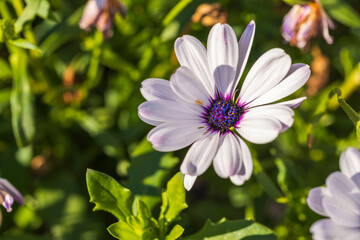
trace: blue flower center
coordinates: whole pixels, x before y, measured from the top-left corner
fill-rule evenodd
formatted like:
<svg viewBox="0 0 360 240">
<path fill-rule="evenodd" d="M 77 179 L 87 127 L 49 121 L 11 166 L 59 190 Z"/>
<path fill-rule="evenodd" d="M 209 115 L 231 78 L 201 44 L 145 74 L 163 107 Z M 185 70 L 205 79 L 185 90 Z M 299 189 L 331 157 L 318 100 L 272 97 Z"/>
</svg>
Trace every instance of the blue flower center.
<svg viewBox="0 0 360 240">
<path fill-rule="evenodd" d="M 244 112 L 244 109 L 231 102 L 230 100 L 215 100 L 211 106 L 207 108 L 207 112 L 205 116 L 207 122 L 212 129 L 215 130 L 222 132 L 229 131 L 231 127 L 234 127 L 238 122 L 240 118 Z"/>
</svg>

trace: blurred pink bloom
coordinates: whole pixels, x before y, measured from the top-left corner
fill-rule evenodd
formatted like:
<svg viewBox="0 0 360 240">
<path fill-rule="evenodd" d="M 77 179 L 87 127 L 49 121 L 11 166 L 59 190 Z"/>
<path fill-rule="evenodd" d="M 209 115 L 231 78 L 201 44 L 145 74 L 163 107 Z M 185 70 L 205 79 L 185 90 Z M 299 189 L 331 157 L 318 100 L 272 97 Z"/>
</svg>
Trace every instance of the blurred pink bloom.
<svg viewBox="0 0 360 240">
<path fill-rule="evenodd" d="M 79 24 L 80 28 L 90 32 L 91 26 L 95 26 L 103 33 L 104 37 L 108 39 L 108 38 L 112 37 L 113 33 L 112 29 L 114 18 L 118 12 L 124 17 L 127 11 L 126 7 L 122 3 L 117 0 L 89 0 L 86 5 L 84 9 L 82 17 Z"/>
<path fill-rule="evenodd" d="M 282 35 L 286 41 L 292 46 L 296 46 L 301 49 L 305 48 L 305 47 L 311 38 L 316 36 L 322 34 L 324 38 L 328 44 L 333 44 L 333 38 L 329 34 L 329 28 L 333 29 L 334 25 L 333 21 L 328 17 L 318 0 L 314 0 L 312 3 L 299 5 L 294 5 L 288 14 L 284 17 L 283 21 L 282 30 Z"/>
<path fill-rule="evenodd" d="M 5 179 L 4 178 L 0 178 L 0 204 L 1 204 L 6 208 L 7 212 L 11 212 L 12 210 L 12 208 L 11 207 L 14 201 L 14 200 L 20 204 L 22 205 L 23 203 L 23 197 L 19 191 L 9 182 Z"/>
</svg>

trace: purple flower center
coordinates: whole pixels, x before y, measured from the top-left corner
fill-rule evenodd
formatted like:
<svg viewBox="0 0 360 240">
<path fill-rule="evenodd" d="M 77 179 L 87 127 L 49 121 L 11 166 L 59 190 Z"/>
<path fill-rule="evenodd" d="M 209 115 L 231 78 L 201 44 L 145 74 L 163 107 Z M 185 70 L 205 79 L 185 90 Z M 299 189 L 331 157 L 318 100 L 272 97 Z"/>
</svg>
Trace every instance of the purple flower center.
<svg viewBox="0 0 360 240">
<path fill-rule="evenodd" d="M 232 102 L 233 101 L 220 99 L 218 100 L 214 100 L 210 106 L 206 108 L 205 116 L 204 117 L 211 129 L 222 132 L 226 132 L 230 131 L 230 128 L 235 126 L 241 119 L 244 111 L 243 107 L 237 105 Z"/>
</svg>

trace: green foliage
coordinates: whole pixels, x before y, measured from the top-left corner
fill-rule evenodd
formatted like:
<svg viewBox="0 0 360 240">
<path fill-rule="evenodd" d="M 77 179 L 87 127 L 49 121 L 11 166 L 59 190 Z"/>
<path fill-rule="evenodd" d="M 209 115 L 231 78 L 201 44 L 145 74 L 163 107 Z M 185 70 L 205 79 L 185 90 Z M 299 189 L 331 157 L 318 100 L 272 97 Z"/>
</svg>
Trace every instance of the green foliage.
<svg viewBox="0 0 360 240">
<path fill-rule="evenodd" d="M 91 202 L 95 203 L 95 207 L 94 210 L 101 210 L 108 211 L 120 220 L 125 221 L 127 217 L 131 215 L 132 204 L 133 200 L 131 196 L 132 194 L 129 190 L 123 187 L 115 180 L 109 176 L 105 174 L 89 169 L 88 168 L 86 175 L 86 180 Z"/>
<path fill-rule="evenodd" d="M 170 240 L 179 238 L 183 232 L 183 228 L 177 224 L 167 236 L 169 226 L 176 220 L 178 220 L 180 212 L 187 207 L 185 200 L 185 190 L 183 186 L 183 175 L 180 173 L 176 174 L 167 184 L 167 190 L 162 194 L 163 200 L 160 215 L 158 220 L 154 219 L 149 208 L 145 203 L 138 199 L 131 198 L 132 193 L 127 189 L 123 187 L 108 175 L 89 169 L 88 170 L 86 176 L 88 189 L 90 197 L 90 201 L 96 204 L 95 210 L 103 210 L 111 213 L 120 221 L 108 227 L 109 233 L 117 239 L 126 239 L 130 240 L 143 239 L 166 239 Z"/>
<path fill-rule="evenodd" d="M 283 0 L 284 2 L 290 5 L 303 4 L 307 4 L 312 2 L 313 1 L 303 0 Z"/>
<path fill-rule="evenodd" d="M 191 236 L 184 238 L 184 240 L 199 240 L 206 239 L 210 240 L 235 239 L 239 240 L 243 239 L 259 240 L 276 240 L 277 238 L 276 236 L 270 229 L 252 221 L 246 220 L 242 220 L 230 221 L 225 219 L 221 219 L 218 223 L 214 223 L 210 221 L 207 221 L 203 228 L 197 233 Z"/>
<path fill-rule="evenodd" d="M 5 40 L 9 40 L 13 39 L 15 33 L 14 26 L 14 25 L 11 20 L 7 19 L 0 19 L 0 43 L 7 41 Z"/>
<path fill-rule="evenodd" d="M 27 69 L 28 59 L 27 55 L 21 51 L 18 51 L 10 56 L 10 62 L 13 74 L 13 81 L 14 79 L 13 87 L 11 93 L 10 99 L 12 115 L 12 125 L 15 138 L 18 146 L 23 147 L 30 144 L 34 138 L 35 132 L 34 112 L 33 107 L 33 98 L 31 90 L 30 81 L 28 77 Z"/>
<path fill-rule="evenodd" d="M 46 0 L 27 0 L 26 2 L 27 4 L 24 10 L 21 15 L 17 20 L 15 23 L 15 32 L 18 33 L 22 31 L 25 24 L 29 22 L 34 20 L 36 16 L 42 17 L 43 18 L 47 18 L 49 13 L 50 5 L 48 1 Z"/>
<path fill-rule="evenodd" d="M 360 28 L 360 15 L 344 0 L 321 0 L 321 2 L 326 10 L 332 18 L 345 25 L 352 28 Z"/>
<path fill-rule="evenodd" d="M 37 46 L 25 39 L 23 39 L 19 38 L 19 39 L 7 41 L 11 44 L 17 47 L 23 48 L 25 49 L 40 50 Z"/>
</svg>

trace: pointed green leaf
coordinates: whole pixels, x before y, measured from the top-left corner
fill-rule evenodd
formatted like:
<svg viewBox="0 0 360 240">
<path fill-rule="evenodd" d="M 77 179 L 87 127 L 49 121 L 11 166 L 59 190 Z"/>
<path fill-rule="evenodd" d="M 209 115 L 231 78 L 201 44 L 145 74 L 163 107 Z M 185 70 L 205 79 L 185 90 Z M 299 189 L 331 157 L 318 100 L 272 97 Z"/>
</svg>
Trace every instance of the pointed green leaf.
<svg viewBox="0 0 360 240">
<path fill-rule="evenodd" d="M 360 143 L 360 121 L 357 122 L 357 128 L 356 126 L 357 130 L 357 139 Z"/>
<path fill-rule="evenodd" d="M 277 238 L 273 231 L 266 227 L 260 224 L 253 221 L 245 220 L 239 220 L 231 221 L 223 219 L 217 223 L 213 223 L 208 220 L 203 228 L 197 233 L 191 236 L 183 238 L 183 240 L 201 240 L 205 239 L 210 240 L 237 239 L 265 240 L 273 240 L 277 239 Z"/>
<path fill-rule="evenodd" d="M 183 185 L 183 181 L 184 177 L 182 173 L 180 172 L 179 172 L 167 183 L 167 187 L 166 191 L 162 193 L 162 200 L 163 202 L 161 208 L 160 219 L 164 218 L 168 224 L 170 224 L 174 221 L 178 219 L 179 217 L 180 212 L 188 207 L 185 200 L 186 191 Z"/>
<path fill-rule="evenodd" d="M 94 170 L 88 169 L 86 175 L 87 187 L 89 192 L 90 198 L 90 202 L 96 203 L 95 204 L 94 210 L 103 210 L 111 213 L 120 220 L 125 221 L 127 216 L 132 215 L 132 205 L 133 199 L 130 190 L 123 187 L 115 180 L 111 177 L 103 173 Z"/>
<path fill-rule="evenodd" d="M 36 45 L 32 43 L 25 39 L 20 38 L 15 40 L 11 40 L 8 42 L 15 46 L 26 49 L 38 50 L 41 51 Z"/>
<path fill-rule="evenodd" d="M 13 74 L 13 86 L 10 99 L 12 118 L 12 124 L 13 130 L 17 145 L 20 147 L 28 146 L 32 141 L 34 137 L 35 133 L 34 113 L 33 106 L 33 97 L 31 92 L 30 81 L 28 77 L 27 68 L 28 59 L 26 54 L 22 51 L 18 51 L 10 56 L 10 62 Z"/>
<path fill-rule="evenodd" d="M 15 32 L 18 33 L 22 31 L 23 27 L 26 22 L 34 20 L 36 16 L 38 10 L 41 3 L 41 0 L 31 0 L 27 1 L 27 4 L 24 10 L 20 16 L 15 23 Z"/>
<path fill-rule="evenodd" d="M 139 237 L 137 233 L 125 222 L 117 222 L 108 227 L 108 232 L 114 237 L 118 239 L 122 239 L 135 240 L 139 239 Z"/>
<path fill-rule="evenodd" d="M 175 225 L 173 229 L 170 232 L 165 238 L 165 240 L 173 240 L 177 239 L 183 234 L 184 230 L 184 228 L 179 225 Z"/>
</svg>

